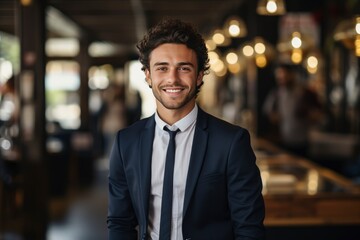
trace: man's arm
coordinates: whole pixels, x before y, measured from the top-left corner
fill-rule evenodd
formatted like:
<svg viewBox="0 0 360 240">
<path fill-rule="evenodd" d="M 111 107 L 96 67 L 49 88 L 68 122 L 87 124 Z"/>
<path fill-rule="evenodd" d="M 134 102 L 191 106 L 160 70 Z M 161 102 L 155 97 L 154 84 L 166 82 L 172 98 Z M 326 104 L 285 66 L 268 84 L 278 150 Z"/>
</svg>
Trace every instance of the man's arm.
<svg viewBox="0 0 360 240">
<path fill-rule="evenodd" d="M 228 195 L 234 230 L 235 239 L 259 239 L 265 239 L 265 232 L 263 222 L 265 215 L 265 211 L 264 202 L 262 194 L 262 183 L 259 170 L 256 164 L 256 158 L 250 144 L 250 136 L 247 130 L 241 130 L 236 136 L 232 144 L 229 157 L 228 176 Z"/>
<path fill-rule="evenodd" d="M 137 240 L 137 235 L 136 226 L 138 225 L 136 217 L 133 208 L 125 173 L 123 165 L 123 160 L 120 153 L 120 147 L 119 132 L 114 142 L 110 156 L 109 178 L 109 187 L 108 196 L 109 198 L 107 223 L 108 225 L 108 240 Z"/>
</svg>

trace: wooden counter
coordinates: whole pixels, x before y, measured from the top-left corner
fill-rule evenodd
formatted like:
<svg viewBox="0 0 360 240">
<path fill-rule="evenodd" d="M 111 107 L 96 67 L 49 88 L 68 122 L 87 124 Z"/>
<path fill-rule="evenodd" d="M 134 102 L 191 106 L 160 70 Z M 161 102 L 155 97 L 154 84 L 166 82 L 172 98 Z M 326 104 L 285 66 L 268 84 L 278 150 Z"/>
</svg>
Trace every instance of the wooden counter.
<svg viewBox="0 0 360 240">
<path fill-rule="evenodd" d="M 263 190 L 266 208 L 265 226 L 272 226 L 335 225 L 356 225 L 360 224 L 360 188 L 351 181 L 340 175 L 328 169 L 321 167 L 310 160 L 294 156 L 283 151 L 263 140 L 257 139 L 253 144 L 254 150 L 257 157 L 257 163 L 260 169 L 264 187 Z"/>
</svg>

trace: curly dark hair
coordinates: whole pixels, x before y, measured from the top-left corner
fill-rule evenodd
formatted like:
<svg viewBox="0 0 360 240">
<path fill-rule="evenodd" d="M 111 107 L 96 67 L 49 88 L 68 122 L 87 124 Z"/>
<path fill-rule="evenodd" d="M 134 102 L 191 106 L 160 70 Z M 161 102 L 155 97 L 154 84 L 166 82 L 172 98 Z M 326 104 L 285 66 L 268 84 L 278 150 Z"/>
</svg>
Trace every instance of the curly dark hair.
<svg viewBox="0 0 360 240">
<path fill-rule="evenodd" d="M 202 71 L 207 74 L 210 66 L 209 65 L 208 52 L 206 47 L 205 42 L 201 35 L 197 32 L 193 26 L 180 20 L 168 18 L 161 21 L 155 26 L 151 28 L 141 41 L 140 40 L 136 46 L 139 51 L 139 59 L 143 66 L 141 70 L 149 69 L 149 56 L 152 51 L 160 45 L 166 43 L 174 43 L 185 44 L 189 48 L 195 51 L 197 57 L 198 67 L 198 72 Z"/>
</svg>

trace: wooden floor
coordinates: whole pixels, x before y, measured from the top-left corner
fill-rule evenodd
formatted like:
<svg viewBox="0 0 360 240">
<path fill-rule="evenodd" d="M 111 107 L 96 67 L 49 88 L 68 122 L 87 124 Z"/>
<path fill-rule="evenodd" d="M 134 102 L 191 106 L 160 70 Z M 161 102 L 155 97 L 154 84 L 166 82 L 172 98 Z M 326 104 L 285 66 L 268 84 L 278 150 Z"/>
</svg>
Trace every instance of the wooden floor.
<svg viewBox="0 0 360 240">
<path fill-rule="evenodd" d="M 66 212 L 58 213 L 59 217 L 55 218 L 55 220 L 49 224 L 47 235 L 47 240 L 103 240 L 107 239 L 107 228 L 106 224 L 107 208 L 107 177 L 106 160 L 99 160 L 96 170 L 95 181 L 91 187 L 80 193 L 78 193 L 71 197 L 65 207 L 58 206 L 63 212 L 64 208 Z M 58 204 L 63 204 L 63 202 Z"/>
</svg>

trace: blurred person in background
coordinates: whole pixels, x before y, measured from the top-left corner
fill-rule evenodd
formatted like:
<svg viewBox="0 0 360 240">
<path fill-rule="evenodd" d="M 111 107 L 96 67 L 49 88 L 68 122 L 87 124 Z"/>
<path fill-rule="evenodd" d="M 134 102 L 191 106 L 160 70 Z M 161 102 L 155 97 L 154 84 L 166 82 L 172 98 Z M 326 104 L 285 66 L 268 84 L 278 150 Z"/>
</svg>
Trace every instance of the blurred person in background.
<svg viewBox="0 0 360 240">
<path fill-rule="evenodd" d="M 116 134 L 118 130 L 125 128 L 128 124 L 127 113 L 128 115 L 127 108 L 125 102 L 125 87 L 123 84 L 111 83 L 108 88 L 104 90 L 103 95 L 104 103 L 101 110 L 101 118 L 100 122 L 101 126 L 101 131 L 103 135 L 104 153 L 105 157 L 108 157 L 111 149 L 112 143 Z"/>
<path fill-rule="evenodd" d="M 308 151 L 309 131 L 314 127 L 319 125 L 323 118 L 322 104 L 320 102 L 316 93 L 298 80 L 297 69 L 295 65 L 283 63 L 276 66 L 275 71 L 276 87 L 272 89 L 266 98 L 263 107 L 263 112 L 270 122 L 270 128 L 275 129 L 275 134 L 271 135 L 272 140 L 283 148 L 297 155 L 307 157 Z"/>
<path fill-rule="evenodd" d="M 18 119 L 18 101 L 15 90 L 15 77 L 13 76 L 4 83 L 5 84 L 0 84 L 0 180 L 4 181 L 6 185 L 11 185 L 12 181 L 12 178 L 9 172 L 4 163 L 4 159 L 7 158 L 11 159 L 18 157 L 14 149 L 14 143 L 16 140 L 18 127 L 17 123 Z"/>
<path fill-rule="evenodd" d="M 16 105 L 17 105 L 17 100 L 15 92 L 15 79 L 13 75 L 11 78 L 7 80 L 4 84 L 0 84 L 0 126 L 7 125 L 5 124 L 10 125 L 16 122 L 17 121 L 18 113 Z"/>
</svg>

